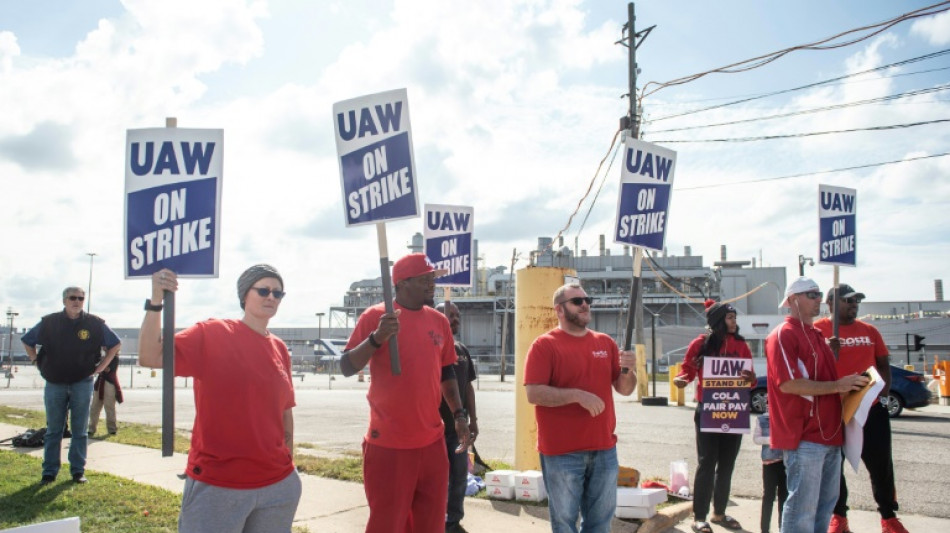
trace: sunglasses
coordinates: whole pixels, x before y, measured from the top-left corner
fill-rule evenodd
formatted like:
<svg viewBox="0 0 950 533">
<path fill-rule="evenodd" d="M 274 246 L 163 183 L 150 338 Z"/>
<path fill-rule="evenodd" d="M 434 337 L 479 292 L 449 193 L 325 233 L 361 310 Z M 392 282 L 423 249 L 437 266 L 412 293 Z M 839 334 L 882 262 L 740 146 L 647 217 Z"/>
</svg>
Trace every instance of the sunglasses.
<svg viewBox="0 0 950 533">
<path fill-rule="evenodd" d="M 799 293 L 809 299 L 815 300 L 817 299 L 821 299 L 823 293 L 820 291 L 807 291 L 809 292 Z"/>
<path fill-rule="evenodd" d="M 566 299 L 559 302 L 559 305 L 570 301 L 573 305 L 580 307 L 584 303 L 591 305 L 594 299 L 588 296 L 586 297 L 575 297 Z"/>
<path fill-rule="evenodd" d="M 67 297 L 68 300 L 73 301 L 79 301 L 81 302 L 85 300 L 85 298 L 86 297 L 82 296 L 71 295 Z"/>
<path fill-rule="evenodd" d="M 841 301 L 850 304 L 860 304 L 862 301 L 862 299 L 858 297 L 851 297 L 847 298 L 841 298 Z"/>
<path fill-rule="evenodd" d="M 252 287 L 251 289 L 257 292 L 260 297 L 265 298 L 272 294 L 273 294 L 274 298 L 278 300 L 282 299 L 286 294 L 286 292 L 281 290 L 273 290 L 268 288 L 264 288 Z"/>
</svg>

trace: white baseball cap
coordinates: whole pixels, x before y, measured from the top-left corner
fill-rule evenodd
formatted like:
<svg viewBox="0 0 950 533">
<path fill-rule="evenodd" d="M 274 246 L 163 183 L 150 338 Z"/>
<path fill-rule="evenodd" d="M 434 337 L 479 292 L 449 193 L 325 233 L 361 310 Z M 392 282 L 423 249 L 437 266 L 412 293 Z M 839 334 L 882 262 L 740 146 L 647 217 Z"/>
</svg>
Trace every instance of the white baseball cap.
<svg viewBox="0 0 950 533">
<path fill-rule="evenodd" d="M 818 284 L 810 278 L 806 277 L 799 277 L 788 284 L 785 293 L 785 298 L 779 306 L 781 308 L 791 307 L 789 301 L 790 296 L 811 291 L 820 291 Z"/>
</svg>

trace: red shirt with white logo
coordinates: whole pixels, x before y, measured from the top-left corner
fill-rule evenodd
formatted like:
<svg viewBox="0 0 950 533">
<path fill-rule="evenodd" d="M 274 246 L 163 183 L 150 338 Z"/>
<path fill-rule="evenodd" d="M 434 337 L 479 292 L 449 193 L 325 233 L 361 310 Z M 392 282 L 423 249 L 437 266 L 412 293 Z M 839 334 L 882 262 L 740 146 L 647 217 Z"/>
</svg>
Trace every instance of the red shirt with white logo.
<svg viewBox="0 0 950 533">
<path fill-rule="evenodd" d="M 615 434 L 616 420 L 613 401 L 613 382 L 620 376 L 619 350 L 612 338 L 607 335 L 589 330 L 584 336 L 578 337 L 556 328 L 538 337 L 531 346 L 526 357 L 524 380 L 525 385 L 546 385 L 559 388 L 576 388 L 596 394 L 604 401 L 605 409 L 601 414 L 592 417 L 588 411 L 577 403 L 554 407 L 534 406 L 538 429 L 538 450 L 545 455 L 557 455 L 582 451 L 606 450 L 615 446 L 617 439 Z"/>
<path fill-rule="evenodd" d="M 876 358 L 889 356 L 889 352 L 880 333 L 874 326 L 856 319 L 851 325 L 839 324 L 839 339 L 840 343 L 839 356 L 836 366 L 839 376 L 864 373 L 870 366 L 876 366 Z M 815 327 L 820 330 L 826 339 L 833 336 L 833 321 L 829 318 L 822 318 L 814 323 Z"/>
<path fill-rule="evenodd" d="M 843 445 L 842 412 L 840 394 L 809 396 L 787 393 L 781 391 L 781 384 L 791 380 L 800 379 L 815 381 L 836 381 L 838 377 L 834 356 L 819 330 L 788 315 L 785 322 L 776 327 L 769 335 L 766 341 L 768 392 L 768 400 L 770 420 L 770 444 L 773 449 L 796 450 L 801 440 L 831 446 Z"/>
</svg>

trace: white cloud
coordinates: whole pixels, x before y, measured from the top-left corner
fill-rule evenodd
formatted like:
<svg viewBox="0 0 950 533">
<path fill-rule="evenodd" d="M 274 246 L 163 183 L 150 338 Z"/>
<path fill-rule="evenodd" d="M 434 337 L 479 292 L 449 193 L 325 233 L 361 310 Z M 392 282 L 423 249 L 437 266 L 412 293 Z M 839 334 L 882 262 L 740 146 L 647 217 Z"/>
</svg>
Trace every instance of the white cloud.
<svg viewBox="0 0 950 533">
<path fill-rule="evenodd" d="M 950 12 L 946 11 L 942 13 L 915 21 L 911 28 L 911 33 L 918 35 L 927 40 L 931 45 L 940 46 L 950 43 Z"/>
<path fill-rule="evenodd" d="M 313 325 L 313 313 L 338 304 L 352 281 L 379 276 L 374 228 L 344 228 L 331 113 L 332 102 L 399 87 L 408 87 L 421 202 L 474 205 L 481 250 L 490 266 L 508 263 L 513 247 L 525 257 L 539 236 L 552 236 L 566 223 L 608 148 L 620 116 L 626 114 L 626 50 L 616 45 L 626 7 L 576 0 L 533 0 L 456 3 L 431 0 L 356 1 L 306 9 L 283 2 L 126 0 L 123 15 L 104 18 L 63 57 L 22 57 L 16 31 L 0 31 L 0 170 L 7 204 L 0 225 L 6 249 L 0 256 L 0 305 L 13 305 L 27 322 L 57 307 L 62 285 L 87 283 L 90 251 L 96 252 L 93 303 L 114 325 L 137 326 L 147 284 L 122 280 L 123 162 L 126 129 L 161 126 L 166 116 L 178 116 L 179 126 L 225 129 L 225 164 L 220 279 L 183 281 L 178 320 L 183 324 L 212 316 L 236 316 L 234 280 L 250 263 L 269 262 L 282 271 L 289 294 L 278 317 L 279 325 Z M 768 183 L 674 192 L 667 245 L 676 254 L 686 245 L 714 260 L 725 243 L 732 258 L 762 257 L 767 264 L 797 267 L 797 254 L 813 255 L 816 227 L 814 200 L 818 183 L 857 187 L 861 201 L 859 267 L 848 275 L 863 291 L 878 285 L 876 297 L 905 297 L 903 288 L 881 282 L 895 250 L 907 255 L 916 279 L 944 277 L 948 249 L 920 246 L 922 232 L 941 243 L 936 224 L 947 206 L 945 159 Z M 668 145 L 679 152 L 677 187 L 759 179 L 946 151 L 947 129 L 917 129 L 886 133 L 863 133 L 755 143 L 705 143 Z M 927 94 L 911 100 L 786 119 L 675 133 L 649 134 L 648 139 L 730 137 L 862 127 L 947 116 L 947 104 Z M 705 124 L 842 103 L 906 90 L 907 81 L 882 72 L 854 82 L 657 123 L 646 129 Z M 810 53 L 814 64 L 796 73 L 796 82 L 805 83 L 930 52 L 902 29 L 845 51 Z M 641 53 L 652 62 L 675 67 L 686 58 L 666 54 L 663 37 L 708 53 L 742 34 L 721 29 L 712 40 L 672 7 L 656 4 L 640 8 L 638 27 L 660 24 Z M 673 103 L 774 90 L 755 72 L 734 77 L 725 96 L 699 83 L 665 91 L 644 102 L 650 116 L 664 115 Z M 593 253 L 600 233 L 609 234 L 616 203 L 617 161 L 577 242 Z M 420 220 L 387 224 L 390 258 L 400 257 Z M 587 200 L 564 238 L 571 245 L 591 200 Z M 781 45 L 797 44 L 801 36 L 791 31 Z M 851 19 L 832 21 L 837 29 L 855 24 Z M 928 297 L 929 285 L 913 294 Z"/>
</svg>

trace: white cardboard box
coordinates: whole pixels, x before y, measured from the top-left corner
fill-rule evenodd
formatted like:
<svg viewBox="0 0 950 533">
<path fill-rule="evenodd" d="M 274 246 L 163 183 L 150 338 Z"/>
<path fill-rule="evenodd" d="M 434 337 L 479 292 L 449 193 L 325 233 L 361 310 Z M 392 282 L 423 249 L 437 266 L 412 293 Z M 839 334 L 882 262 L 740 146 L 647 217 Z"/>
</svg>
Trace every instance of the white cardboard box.
<svg viewBox="0 0 950 533">
<path fill-rule="evenodd" d="M 647 489 L 630 487 L 618 487 L 617 492 L 617 507 L 643 507 L 654 506 L 667 501 L 667 493 L 664 489 L 652 488 Z"/>
<path fill-rule="evenodd" d="M 615 512 L 615 516 L 619 518 L 645 519 L 654 516 L 656 513 L 656 505 L 651 505 L 646 507 L 638 506 L 618 506 Z"/>
<path fill-rule="evenodd" d="M 535 470 L 526 470 L 515 475 L 514 478 L 515 487 L 519 489 L 527 489 L 538 490 L 539 488 L 544 489 L 544 484 L 542 472 Z"/>
<path fill-rule="evenodd" d="M 548 497 L 543 486 L 541 488 L 535 489 L 515 487 L 515 499 L 519 501 L 528 501 L 539 502 L 544 500 Z"/>
<path fill-rule="evenodd" d="M 495 471 L 487 472 L 484 479 L 487 486 L 515 487 L 515 475 L 520 472 L 513 470 L 497 470 Z"/>
<path fill-rule="evenodd" d="M 494 499 L 510 500 L 514 499 L 515 488 L 496 485 L 487 485 L 486 488 L 488 497 Z"/>
</svg>

